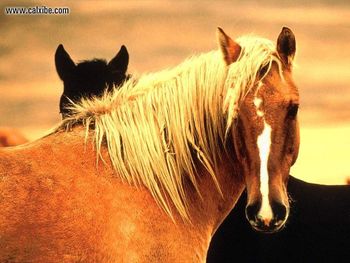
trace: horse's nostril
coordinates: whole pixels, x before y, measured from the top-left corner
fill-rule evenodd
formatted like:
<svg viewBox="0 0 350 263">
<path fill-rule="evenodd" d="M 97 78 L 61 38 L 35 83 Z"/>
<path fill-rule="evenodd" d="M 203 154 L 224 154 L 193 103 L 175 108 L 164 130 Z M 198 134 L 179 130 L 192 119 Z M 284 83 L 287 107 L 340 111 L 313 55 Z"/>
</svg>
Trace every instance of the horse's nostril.
<svg viewBox="0 0 350 263">
<path fill-rule="evenodd" d="M 247 205 L 246 210 L 246 216 L 249 221 L 255 221 L 259 210 L 260 210 L 261 204 L 260 202 L 255 202 L 249 205 Z"/>
<path fill-rule="evenodd" d="M 287 207 L 283 204 L 279 202 L 273 202 L 272 201 L 271 206 L 274 216 L 276 222 L 280 221 L 284 221 L 286 219 L 287 215 Z"/>
</svg>

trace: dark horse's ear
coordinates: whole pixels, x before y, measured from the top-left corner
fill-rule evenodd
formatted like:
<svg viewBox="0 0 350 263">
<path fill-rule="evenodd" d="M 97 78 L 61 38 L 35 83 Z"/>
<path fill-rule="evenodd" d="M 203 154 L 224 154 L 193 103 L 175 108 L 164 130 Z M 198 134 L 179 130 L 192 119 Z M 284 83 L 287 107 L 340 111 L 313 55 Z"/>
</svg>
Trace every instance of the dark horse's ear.
<svg viewBox="0 0 350 263">
<path fill-rule="evenodd" d="M 296 42 L 295 37 L 291 29 L 287 28 L 288 27 L 283 27 L 281 32 L 278 37 L 277 42 L 277 51 L 284 64 L 288 67 L 291 67 L 292 63 L 296 50 Z"/>
<path fill-rule="evenodd" d="M 125 46 L 123 44 L 115 57 L 108 63 L 108 66 L 111 67 L 113 73 L 114 72 L 120 72 L 124 73 L 127 71 L 129 60 L 129 55 L 127 50 Z"/>
<path fill-rule="evenodd" d="M 220 27 L 218 27 L 217 34 L 218 41 L 219 47 L 220 49 L 223 54 L 224 59 L 227 65 L 229 65 L 234 62 L 239 58 L 241 51 L 241 46 L 230 38 Z"/>
<path fill-rule="evenodd" d="M 56 70 L 61 80 L 66 80 L 67 76 L 71 75 L 76 65 L 64 48 L 62 44 L 60 44 L 57 48 L 55 55 L 55 60 Z"/>
</svg>

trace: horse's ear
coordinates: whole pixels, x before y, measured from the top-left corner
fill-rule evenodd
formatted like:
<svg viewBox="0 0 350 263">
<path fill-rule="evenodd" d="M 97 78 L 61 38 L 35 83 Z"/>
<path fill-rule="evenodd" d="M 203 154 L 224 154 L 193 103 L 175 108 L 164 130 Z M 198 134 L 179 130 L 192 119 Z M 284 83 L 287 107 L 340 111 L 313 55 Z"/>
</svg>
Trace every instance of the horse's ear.
<svg viewBox="0 0 350 263">
<path fill-rule="evenodd" d="M 281 32 L 278 37 L 277 42 L 277 51 L 284 64 L 288 67 L 290 67 L 292 63 L 296 50 L 296 42 L 295 37 L 291 29 L 287 28 L 288 27 L 283 27 Z"/>
<path fill-rule="evenodd" d="M 217 34 L 218 42 L 220 49 L 223 54 L 224 59 L 227 65 L 229 65 L 234 62 L 239 58 L 241 51 L 241 46 L 234 41 L 227 35 L 225 33 L 220 27 L 218 27 Z"/>
<path fill-rule="evenodd" d="M 127 50 L 125 46 L 123 44 L 115 57 L 108 63 L 108 66 L 111 67 L 113 72 L 115 71 L 124 73 L 127 71 L 129 60 L 129 55 Z"/>
<path fill-rule="evenodd" d="M 56 70 L 60 78 L 64 81 L 67 77 L 67 76 L 71 75 L 76 65 L 64 48 L 62 44 L 60 44 L 57 48 L 55 55 L 55 62 Z"/>
</svg>

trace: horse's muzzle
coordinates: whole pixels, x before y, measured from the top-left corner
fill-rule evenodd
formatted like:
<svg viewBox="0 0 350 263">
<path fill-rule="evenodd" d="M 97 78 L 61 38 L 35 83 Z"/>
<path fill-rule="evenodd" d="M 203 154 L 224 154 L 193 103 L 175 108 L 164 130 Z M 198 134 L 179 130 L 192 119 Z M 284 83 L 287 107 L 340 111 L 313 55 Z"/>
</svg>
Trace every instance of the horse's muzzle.
<svg viewBox="0 0 350 263">
<path fill-rule="evenodd" d="M 289 212 L 289 208 L 283 204 L 278 202 L 271 202 L 271 206 L 273 217 L 271 218 L 264 217 L 259 213 L 261 206 L 261 202 L 255 202 L 252 204 L 248 204 L 246 208 L 246 217 L 253 228 L 255 230 L 259 232 L 269 233 L 273 233 L 278 231 L 282 229 L 286 222 L 288 217 Z"/>
</svg>

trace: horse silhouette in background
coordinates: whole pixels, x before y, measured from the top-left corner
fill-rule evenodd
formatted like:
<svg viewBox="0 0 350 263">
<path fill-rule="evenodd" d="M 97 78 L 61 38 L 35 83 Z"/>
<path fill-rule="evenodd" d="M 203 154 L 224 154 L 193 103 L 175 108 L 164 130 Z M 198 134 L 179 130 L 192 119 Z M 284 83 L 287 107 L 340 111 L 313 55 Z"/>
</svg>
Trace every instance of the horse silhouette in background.
<svg viewBox="0 0 350 263">
<path fill-rule="evenodd" d="M 248 223 L 242 219 L 245 213 L 246 193 L 242 195 L 235 207 L 219 228 L 212 239 L 208 254 L 207 263 L 213 263 L 220 262 L 224 263 L 234 262 L 251 263 L 249 262 L 271 263 L 334 262 L 349 262 L 350 254 L 349 246 L 350 242 L 350 185 L 324 185 L 308 183 L 290 176 L 288 184 L 288 191 L 291 201 L 291 213 L 287 224 L 280 232 L 269 235 L 263 235 L 253 231 Z"/>
<path fill-rule="evenodd" d="M 69 116 L 71 113 L 69 108 L 72 106 L 72 102 L 75 103 L 79 101 L 83 98 L 91 98 L 91 96 L 98 96 L 105 91 L 112 91 L 115 86 L 119 86 L 129 77 L 126 73 L 129 61 L 129 55 L 126 48 L 123 44 L 118 53 L 112 60 L 107 63 L 107 61 L 102 59 L 96 59 L 83 61 L 77 64 L 75 64 L 61 43 L 57 48 L 55 55 L 55 60 L 56 70 L 60 78 L 64 84 L 63 94 L 61 95 L 59 107 L 63 118 Z"/>
<path fill-rule="evenodd" d="M 58 45 L 55 55 L 55 63 L 57 72 L 59 76 L 64 83 L 64 89 L 60 99 L 60 103 L 59 108 L 63 118 L 70 115 L 70 110 L 71 102 L 75 103 L 76 102 L 83 98 L 91 98 L 91 96 L 101 96 L 104 91 L 111 91 L 114 86 L 119 86 L 130 77 L 126 73 L 129 60 L 129 55 L 125 46 L 123 45 L 115 57 L 108 63 L 102 59 L 97 59 L 82 61 L 76 65 L 64 48 L 63 45 Z M 0 147 L 16 146 L 28 142 L 28 140 L 18 129 L 7 127 L 0 127 Z"/>
<path fill-rule="evenodd" d="M 7 127 L 0 127 L 0 147 L 4 147 L 15 146 L 28 142 L 28 140 L 18 129 Z"/>
</svg>

